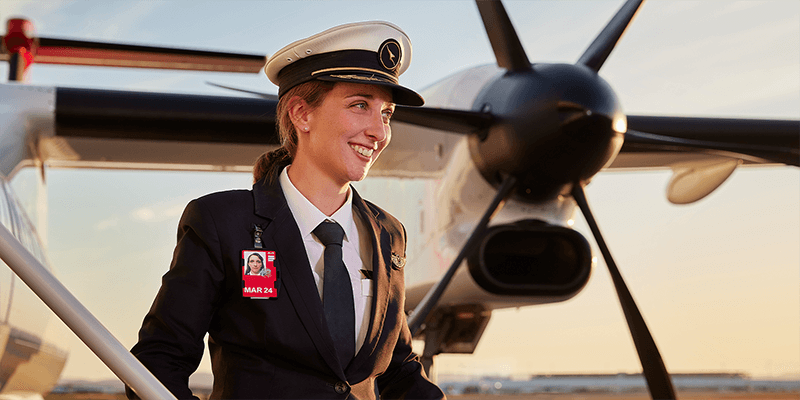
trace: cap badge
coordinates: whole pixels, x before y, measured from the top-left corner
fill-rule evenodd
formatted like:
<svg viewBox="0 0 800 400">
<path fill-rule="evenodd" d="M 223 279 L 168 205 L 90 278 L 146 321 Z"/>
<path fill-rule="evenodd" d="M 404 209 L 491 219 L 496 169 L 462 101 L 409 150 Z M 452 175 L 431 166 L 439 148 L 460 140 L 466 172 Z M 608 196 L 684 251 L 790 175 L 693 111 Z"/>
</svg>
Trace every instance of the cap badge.
<svg viewBox="0 0 800 400">
<path fill-rule="evenodd" d="M 402 57 L 400 45 L 395 39 L 387 39 L 380 47 L 378 53 L 382 66 L 386 69 L 392 71 L 396 69 L 399 65 Z"/>
</svg>

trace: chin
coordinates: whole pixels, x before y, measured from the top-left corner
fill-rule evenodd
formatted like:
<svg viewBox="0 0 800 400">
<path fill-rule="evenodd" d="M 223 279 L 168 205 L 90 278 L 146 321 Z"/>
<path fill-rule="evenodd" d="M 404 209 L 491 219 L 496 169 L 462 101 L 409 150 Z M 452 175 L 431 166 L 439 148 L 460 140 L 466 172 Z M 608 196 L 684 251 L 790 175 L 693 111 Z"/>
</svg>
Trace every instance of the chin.
<svg viewBox="0 0 800 400">
<path fill-rule="evenodd" d="M 351 175 L 351 177 L 350 181 L 352 182 L 356 182 L 361 181 L 367 177 L 367 172 L 366 170 L 363 174 L 359 175 L 357 174 Z"/>
<path fill-rule="evenodd" d="M 365 168 L 359 168 L 348 171 L 348 177 L 351 182 L 361 181 L 362 180 L 367 177 L 370 168 L 368 166 Z"/>
</svg>

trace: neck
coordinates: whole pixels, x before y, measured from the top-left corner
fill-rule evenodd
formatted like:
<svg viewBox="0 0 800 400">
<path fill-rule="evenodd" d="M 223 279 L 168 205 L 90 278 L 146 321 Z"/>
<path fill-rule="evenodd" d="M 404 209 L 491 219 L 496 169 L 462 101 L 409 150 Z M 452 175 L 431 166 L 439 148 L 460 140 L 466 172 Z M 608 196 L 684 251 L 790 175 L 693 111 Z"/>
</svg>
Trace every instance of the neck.
<svg viewBox="0 0 800 400">
<path fill-rule="evenodd" d="M 290 180 L 300 193 L 305 197 L 316 207 L 327 216 L 333 215 L 346 201 L 349 188 L 349 182 L 339 183 L 333 181 L 326 175 L 320 171 L 316 171 L 301 159 L 294 159 L 287 172 Z"/>
</svg>

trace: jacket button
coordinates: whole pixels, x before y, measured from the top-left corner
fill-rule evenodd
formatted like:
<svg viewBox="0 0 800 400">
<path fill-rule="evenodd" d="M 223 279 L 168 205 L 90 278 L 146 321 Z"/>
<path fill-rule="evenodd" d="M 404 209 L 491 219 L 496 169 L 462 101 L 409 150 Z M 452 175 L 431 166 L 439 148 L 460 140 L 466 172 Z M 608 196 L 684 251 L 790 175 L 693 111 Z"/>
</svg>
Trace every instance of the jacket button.
<svg viewBox="0 0 800 400">
<path fill-rule="evenodd" d="M 345 382 L 339 381 L 334 386 L 334 388 L 337 394 L 344 394 L 348 392 L 349 387 Z"/>
</svg>

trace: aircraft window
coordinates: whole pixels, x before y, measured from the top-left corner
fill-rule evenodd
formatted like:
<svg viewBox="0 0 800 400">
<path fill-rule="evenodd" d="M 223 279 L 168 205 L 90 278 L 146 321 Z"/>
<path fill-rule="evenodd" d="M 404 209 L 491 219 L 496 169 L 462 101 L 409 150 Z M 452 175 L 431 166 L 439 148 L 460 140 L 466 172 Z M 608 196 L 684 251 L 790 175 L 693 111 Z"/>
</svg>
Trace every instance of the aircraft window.
<svg viewBox="0 0 800 400">
<path fill-rule="evenodd" d="M 35 228 L 26 215 L 23 208 L 13 194 L 10 187 L 4 181 L 3 186 L 4 192 L 2 198 L 2 203 L 0 206 L 0 215 L 4 212 L 8 215 L 9 222 L 2 221 L 14 234 L 23 245 L 27 249 L 33 254 L 36 259 L 46 266 L 48 265 Z"/>
<path fill-rule="evenodd" d="M 8 318 L 12 295 L 15 277 L 13 273 L 1 259 L 0 261 L 0 324 L 8 324 Z M 13 233 L 14 231 L 9 203 L 9 194 L 6 188 L 6 182 L 0 178 L 0 223 Z"/>
<path fill-rule="evenodd" d="M 8 194 L 6 188 L 6 184 L 3 180 L 2 185 L 2 190 L 0 190 L 0 222 L 7 228 L 13 232 L 12 221 L 9 208 L 8 199 Z"/>
</svg>

